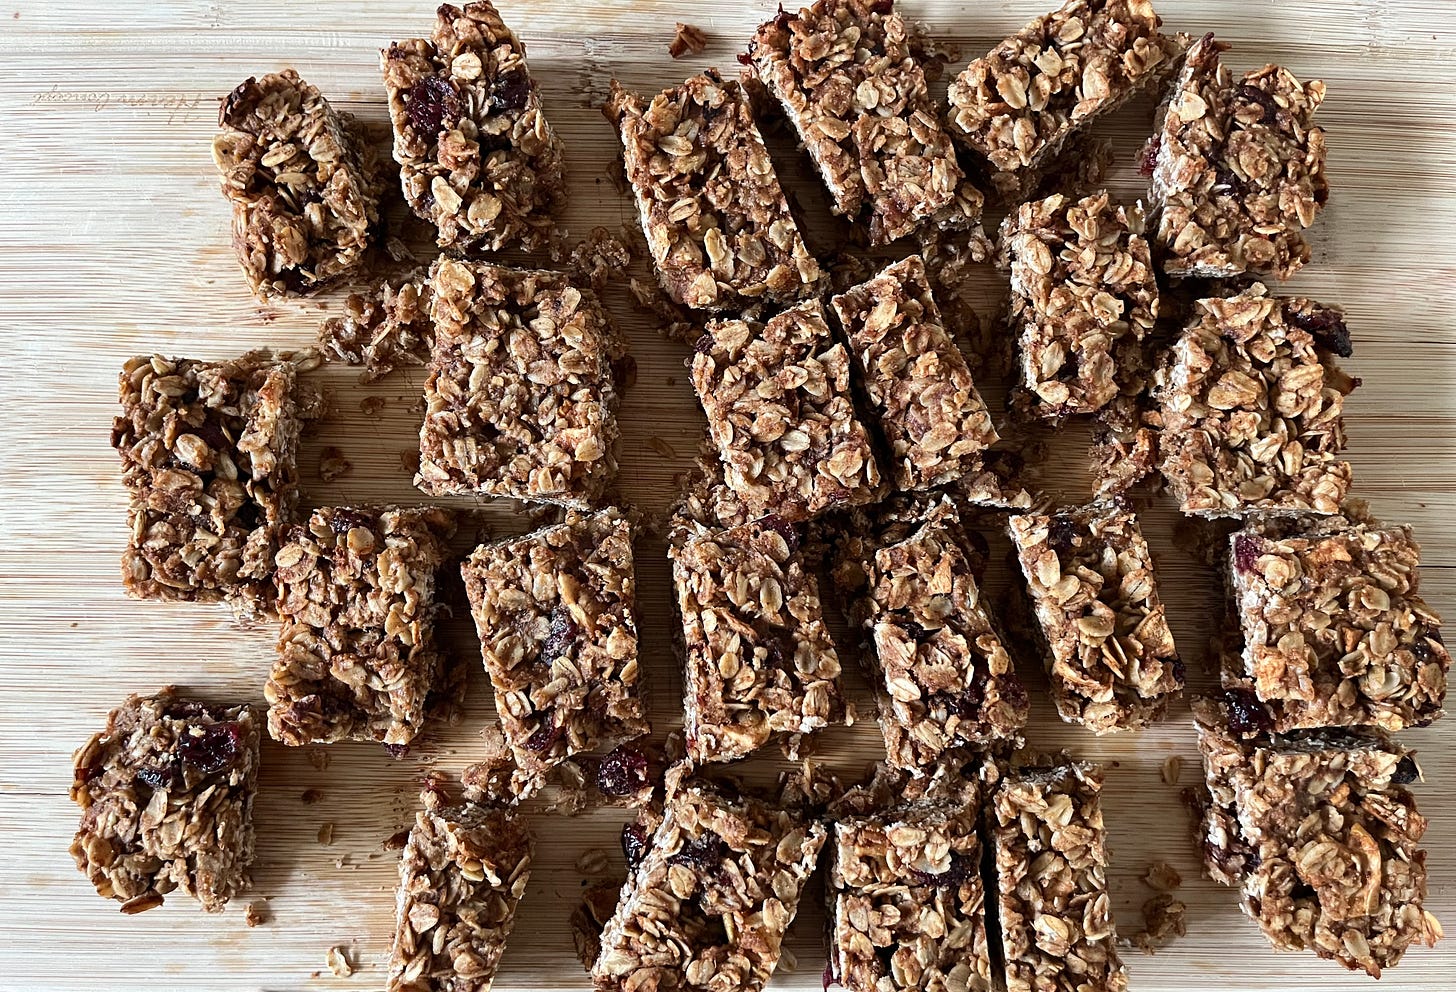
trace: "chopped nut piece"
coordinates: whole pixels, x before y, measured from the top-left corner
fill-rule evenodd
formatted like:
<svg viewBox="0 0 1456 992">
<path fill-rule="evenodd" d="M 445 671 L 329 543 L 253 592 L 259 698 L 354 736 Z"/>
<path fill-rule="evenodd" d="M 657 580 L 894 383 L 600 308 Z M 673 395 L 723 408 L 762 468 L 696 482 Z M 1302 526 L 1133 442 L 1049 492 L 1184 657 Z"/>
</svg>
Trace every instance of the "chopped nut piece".
<svg viewBox="0 0 1456 992">
<path fill-rule="evenodd" d="M 433 340 L 433 330 L 428 320 L 429 288 L 425 270 L 417 269 L 401 277 L 382 281 L 371 295 L 352 293 L 345 300 L 343 316 L 328 319 L 320 325 L 319 345 L 331 358 L 365 367 L 359 378 L 362 383 L 374 382 L 400 367 L 426 365 Z M 382 397 L 370 397 L 360 403 L 360 410 L 369 415 L 376 415 L 385 403 Z"/>
<path fill-rule="evenodd" d="M 689 54 L 700 54 L 707 48 L 707 35 L 698 27 L 677 21 L 675 35 L 669 46 L 669 54 L 674 59 L 679 59 Z"/>
</svg>

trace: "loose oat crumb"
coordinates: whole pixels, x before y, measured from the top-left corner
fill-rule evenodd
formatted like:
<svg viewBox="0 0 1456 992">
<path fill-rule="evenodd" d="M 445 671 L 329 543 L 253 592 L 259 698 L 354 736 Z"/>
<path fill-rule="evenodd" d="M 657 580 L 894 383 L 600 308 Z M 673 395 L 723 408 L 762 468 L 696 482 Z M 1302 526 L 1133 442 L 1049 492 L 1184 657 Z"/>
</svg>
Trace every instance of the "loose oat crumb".
<svg viewBox="0 0 1456 992">
<path fill-rule="evenodd" d="M 406 473 L 412 476 L 418 472 L 420 465 L 420 455 L 418 449 L 406 449 L 399 452 L 399 460 L 402 467 Z"/>
<path fill-rule="evenodd" d="M 317 836 L 318 842 L 323 845 L 327 846 L 333 844 L 334 824 L 331 822 L 326 822 L 320 826 Z"/>
<path fill-rule="evenodd" d="M 1176 786 L 1180 780 L 1183 758 L 1178 755 L 1171 755 L 1162 762 L 1161 773 L 1162 781 L 1166 784 Z"/>
<path fill-rule="evenodd" d="M 348 475 L 352 472 L 352 464 L 343 455 L 342 451 L 338 447 L 330 446 L 322 450 L 318 467 L 318 475 L 321 480 L 327 483 L 332 482 L 341 477 Z"/>
<path fill-rule="evenodd" d="M 671 58 L 678 59 L 690 54 L 694 55 L 703 53 L 707 46 L 707 34 L 694 25 L 677 22 L 675 36 L 669 46 L 668 50 Z"/>
<path fill-rule="evenodd" d="M 1175 939 L 1186 935 L 1186 905 L 1166 894 L 1160 894 L 1148 900 L 1143 907 L 1144 929 L 1136 932 L 1129 939 L 1130 943 L 1149 954 L 1168 945 Z"/>
<path fill-rule="evenodd" d="M 321 789 L 311 788 L 304 791 L 300 797 L 302 802 L 309 805 L 313 805 L 323 800 L 324 794 Z"/>
<path fill-rule="evenodd" d="M 311 765 L 317 770 L 323 770 L 329 767 L 331 761 L 331 757 L 325 749 L 320 747 L 309 748 L 307 753 L 307 757 Z"/>
<path fill-rule="evenodd" d="M 395 851 L 403 849 L 408 839 L 409 833 L 409 829 L 402 829 L 388 836 L 382 843 L 382 849 L 389 851 Z"/>
<path fill-rule="evenodd" d="M 777 974 L 792 975 L 796 972 L 798 965 L 797 957 L 791 949 L 786 947 L 781 947 L 779 962 L 775 970 Z"/>
<path fill-rule="evenodd" d="M 348 977 L 352 975 L 355 969 L 349 959 L 347 948 L 341 945 L 337 945 L 328 950 L 326 956 L 326 963 L 331 973 L 337 977 Z"/>
<path fill-rule="evenodd" d="M 372 418 L 377 418 L 385 407 L 387 400 L 381 396 L 369 396 L 360 400 L 358 407 L 361 413 Z"/>
<path fill-rule="evenodd" d="M 647 446 L 655 452 L 665 458 L 673 459 L 677 459 L 677 452 L 669 443 L 660 437 L 652 436 L 647 439 Z"/>
<path fill-rule="evenodd" d="M 250 928 L 256 927 L 268 921 L 269 915 L 264 905 L 258 902 L 252 902 L 246 907 L 245 916 L 245 923 Z"/>
<path fill-rule="evenodd" d="M 1178 888 L 1181 884 L 1181 876 L 1174 867 L 1162 860 L 1150 863 L 1141 880 L 1150 887 L 1160 892 L 1168 892 Z"/>
<path fill-rule="evenodd" d="M 575 862 L 575 866 L 578 872 L 585 876 L 599 876 L 605 874 L 609 868 L 609 857 L 606 851 L 600 848 L 592 848 L 582 853 Z"/>
</svg>

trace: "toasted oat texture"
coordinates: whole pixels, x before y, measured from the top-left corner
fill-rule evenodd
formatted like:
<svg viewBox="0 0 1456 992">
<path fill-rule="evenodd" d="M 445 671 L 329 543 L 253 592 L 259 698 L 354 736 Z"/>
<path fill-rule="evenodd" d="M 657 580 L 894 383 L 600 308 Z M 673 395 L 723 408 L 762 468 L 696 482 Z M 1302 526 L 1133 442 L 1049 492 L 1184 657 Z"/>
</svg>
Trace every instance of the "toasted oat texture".
<svg viewBox="0 0 1456 992">
<path fill-rule="evenodd" d="M 614 82 L 603 113 L 618 128 L 624 148 L 626 174 L 636 199 L 642 227 L 662 286 L 675 303 L 707 310 L 737 309 L 758 298 L 784 303 L 817 293 L 823 280 L 819 266 L 804 244 L 741 86 L 710 70 L 656 96 L 647 104 Z"/>
<path fill-rule="evenodd" d="M 1220 700 L 1196 700 L 1194 709 L 1207 782 L 1199 841 L 1210 875 L 1220 882 L 1241 887 L 1243 912 L 1258 923 L 1270 941 L 1280 950 L 1308 950 L 1375 977 L 1397 964 L 1412 942 L 1432 944 L 1443 934 L 1435 916 L 1422 908 L 1426 892 L 1425 851 L 1417 847 L 1427 825 L 1405 785 L 1420 775 L 1412 756 L 1379 731 L 1307 731 L 1243 741 L 1236 734 L 1268 728 L 1249 725 L 1242 692 L 1235 690 Z"/>
<path fill-rule="evenodd" d="M 797 531 L 780 519 L 772 517 L 723 531 L 711 531 L 691 538 L 669 551 L 684 635 L 685 669 L 685 724 L 687 752 L 692 761 L 729 761 L 748 755 L 778 734 L 805 734 L 825 727 L 841 715 L 840 664 L 823 619 L 817 581 L 801 560 Z"/>
<path fill-rule="evenodd" d="M 482 0 L 461 8 L 442 3 L 431 38 L 395 42 L 380 55 L 394 136 L 393 149 L 406 202 L 419 217 L 436 225 L 439 246 L 492 252 L 512 245 L 528 251 L 547 245 L 554 216 L 564 208 L 567 198 L 564 145 L 543 115 L 538 88 L 527 67 L 524 46 L 502 20 L 493 5 Z"/>
<path fill-rule="evenodd" d="M 1008 992 L 1123 992 L 1127 987 L 1126 973 L 1116 949 L 1116 933 L 1105 876 L 1108 859 L 1100 801 L 1102 772 L 1096 765 L 1071 763 L 1048 768 L 1025 768 L 1008 773 L 992 797 L 989 821 L 999 889 L 999 914 Z"/>
<path fill-rule="evenodd" d="M 1308 300 L 1271 297 L 1260 283 L 1234 297 L 1196 301 L 1193 318 L 1155 374 L 1154 396 L 1161 410 L 1160 469 L 1186 514 L 1214 517 L 1264 513 L 1338 513 L 1351 483 L 1351 465 L 1335 456 L 1346 446 L 1342 415 L 1344 398 L 1360 383 L 1336 366 L 1332 354 L 1349 357 L 1351 349 L 1341 310 Z"/>
<path fill-rule="evenodd" d="M 757 77 L 782 105 L 830 193 L 834 213 L 868 221 L 870 245 L 884 245 L 906 236 L 928 221 L 938 228 L 971 228 L 979 238 L 983 195 L 963 177 L 952 142 L 937 118 L 911 29 L 901 15 L 879 0 L 820 0 L 796 13 L 784 12 L 760 26 L 749 45 L 748 63 Z"/>
<path fill-rule="evenodd" d="M 510 541 L 478 547 L 461 569 L 504 732 L 519 766 L 528 774 L 541 773 L 577 754 L 611 746 L 651 732 L 639 690 L 638 644 L 631 525 L 621 511 L 613 508 L 586 517 L 571 513 L 565 522 Z"/>
<path fill-rule="evenodd" d="M 599 954 L 591 972 L 597 992 L 648 992 L 654 990 L 759 992 L 779 962 L 784 934 L 795 915 L 804 884 L 814 867 L 827 833 L 820 823 L 754 799 L 731 796 L 701 779 L 688 778 L 676 784 L 641 861 L 630 874 L 613 915 L 601 935 Z"/>
<path fill-rule="evenodd" d="M 615 415 L 618 398 L 612 363 L 625 353 L 625 344 L 608 322 L 594 294 L 575 288 L 564 274 L 540 270 L 520 270 L 441 257 L 432 267 L 430 312 L 435 337 L 425 389 L 426 410 L 420 437 L 421 465 L 414 484 L 430 495 L 476 493 L 590 508 L 615 476 L 618 429 Z"/>
<path fill-rule="evenodd" d="M 1228 578 L 1243 639 L 1242 655 L 1226 655 L 1222 681 L 1227 688 L 1251 688 L 1271 712 L 1273 730 L 1371 725 L 1391 732 L 1428 724 L 1441 716 L 1451 658 L 1440 637 L 1440 618 L 1419 595 L 1419 548 L 1408 527 L 1386 528 L 1336 517 L 1284 526 L 1255 524 L 1231 536 Z"/>
<path fill-rule="evenodd" d="M 121 455 L 124 481 L 130 493 L 128 546 L 121 559 L 126 593 L 136 598 L 209 602 L 227 600 L 242 617 L 271 613 L 276 595 L 273 584 L 274 555 L 282 528 L 293 521 L 297 500 L 296 454 L 301 422 L 296 386 L 298 364 L 259 350 L 229 361 L 213 362 L 143 355 L 127 361 L 118 379 L 122 412 L 114 421 L 111 442 Z"/>
<path fill-rule="evenodd" d="M 400 861 L 395 934 L 389 965 L 388 992 L 488 992 L 514 925 L 516 908 L 527 886 L 535 843 L 525 819 L 512 812 L 464 803 L 451 807 L 440 793 L 428 787 L 422 795 L 425 808 L 418 812 Z"/>
<path fill-rule="evenodd" d="M 1219 57 L 1227 47 L 1208 35 L 1194 45 L 1160 113 L 1154 141 L 1151 201 L 1157 220 L 1156 238 L 1165 272 L 1172 277 L 1227 278 L 1250 272 L 1285 280 L 1310 260 L 1310 250 L 1300 231 L 1310 226 L 1330 195 L 1325 172 L 1325 132 L 1311 122 L 1327 91 L 1322 81 L 1301 84 L 1288 70 L 1272 64 L 1244 75 L 1237 85 Z"/>
<path fill-rule="evenodd" d="M 108 716 L 107 726 L 75 753 L 71 799 L 84 810 L 70 850 L 78 868 L 87 875 L 100 895 L 120 901 L 122 913 L 133 914 L 162 905 L 164 895 L 178 888 L 197 899 L 208 912 L 221 912 L 228 901 L 249 886 L 247 870 L 254 857 L 253 806 L 258 766 L 260 732 L 251 706 L 217 707 L 182 697 L 169 685 L 153 696 L 131 696 Z"/>
<path fill-rule="evenodd" d="M 1033 602 L 1039 633 L 1045 642 L 1052 695 L 1062 719 L 1087 726 L 1096 733 L 1138 729 L 1163 716 L 1172 698 L 1183 689 L 1184 675 L 1162 605 L 1151 555 L 1135 515 L 1114 503 L 1095 503 L 1046 515 L 1028 514 L 1010 517 L 1009 530 Z"/>
<path fill-rule="evenodd" d="M 703 30 L 693 25 L 681 22 L 676 22 L 675 34 L 669 45 L 669 54 L 674 59 L 679 59 L 691 54 L 700 54 L 707 48 L 708 38 Z"/>
<path fill-rule="evenodd" d="M 805 520 L 832 508 L 876 501 L 882 493 L 882 482 L 867 430 L 856 416 L 850 390 L 849 357 L 843 345 L 835 342 L 818 300 L 787 309 L 762 325 L 738 318 L 709 322 L 693 356 L 692 379 L 724 466 L 726 483 L 736 491 L 754 516 L 771 512 L 789 521 Z"/>
<path fill-rule="evenodd" d="M 980 802 L 923 801 L 905 804 L 883 813 L 842 819 L 833 825 L 828 891 L 829 963 L 826 978 L 853 992 L 989 992 L 993 987 L 980 866 L 982 850 L 977 831 Z"/>
<path fill-rule="evenodd" d="M 1000 263 L 1009 270 L 1011 283 L 1010 333 L 1018 337 L 1020 383 L 1025 404 L 1035 417 L 1057 421 L 1068 415 L 1096 413 L 1119 395 L 1136 395 L 1144 388 L 1147 366 L 1141 347 L 1158 317 L 1159 295 L 1140 207 L 1124 208 L 1103 191 L 1076 200 L 1061 194 L 1023 204 L 1002 223 Z"/>
<path fill-rule="evenodd" d="M 1149 0 L 1067 0 L 1060 9 L 1038 18 L 966 67 L 948 88 L 948 126 L 953 136 L 987 159 L 999 174 L 993 180 L 999 188 L 1025 187 L 1026 179 L 1051 163 L 1069 140 L 1096 118 L 1117 108 L 1145 87 L 1165 77 L 1184 48 L 1180 39 L 1160 34 L 1160 21 Z"/>
<path fill-rule="evenodd" d="M 261 298 L 308 293 L 361 270 L 380 223 L 378 203 L 383 186 L 373 151 L 361 126 L 347 113 L 336 112 L 318 90 L 290 69 L 244 81 L 221 102 L 219 132 L 212 144 L 213 158 L 220 175 L 222 190 L 233 206 L 232 242 L 252 291 Z"/>
<path fill-rule="evenodd" d="M 287 745 L 298 746 L 352 739 L 399 745 L 411 742 L 424 724 L 427 699 L 442 678 L 444 665 L 434 639 L 435 573 L 447 556 L 446 541 L 455 529 L 454 515 L 440 508 L 339 508 L 315 509 L 307 523 L 294 526 L 283 535 L 276 559 L 281 620 L 277 656 L 265 688 L 270 736 Z"/>
<path fill-rule="evenodd" d="M 897 490 L 918 489 L 949 483 L 979 468 L 984 451 L 1000 438 L 972 378 L 964 356 L 943 323 L 920 256 L 913 255 L 890 266 L 871 279 L 832 299 L 891 457 L 890 475 Z"/>
<path fill-rule="evenodd" d="M 352 293 L 345 300 L 343 316 L 330 318 L 322 322 L 319 333 L 319 346 L 329 358 L 365 367 L 359 379 L 365 384 L 377 381 L 399 367 L 424 366 L 428 361 L 433 340 L 433 329 L 429 321 L 429 285 L 425 269 L 416 269 L 401 277 L 382 281 L 371 295 Z"/>
</svg>

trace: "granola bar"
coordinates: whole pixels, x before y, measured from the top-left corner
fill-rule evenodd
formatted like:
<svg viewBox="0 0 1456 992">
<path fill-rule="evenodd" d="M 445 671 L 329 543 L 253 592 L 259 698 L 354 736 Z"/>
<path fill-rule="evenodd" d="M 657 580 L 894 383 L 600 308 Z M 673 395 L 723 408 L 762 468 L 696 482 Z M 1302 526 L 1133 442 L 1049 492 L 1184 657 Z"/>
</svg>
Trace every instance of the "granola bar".
<svg viewBox="0 0 1456 992">
<path fill-rule="evenodd" d="M 347 113 L 335 111 L 321 93 L 290 68 L 280 72 L 246 80 L 223 100 L 212 155 L 221 178 L 221 189 L 232 205 L 232 242 L 253 293 L 262 298 L 308 293 L 361 270 L 380 225 L 378 203 L 383 185 L 371 146 L 362 127 Z"/>
<path fill-rule="evenodd" d="M 1126 973 L 1116 949 L 1117 939 L 1105 874 L 1109 859 L 1100 804 L 1102 773 L 1097 765 L 1069 763 L 1047 768 L 1023 768 L 1007 774 L 991 798 L 990 833 L 997 875 L 999 914 L 1008 992 L 1119 992 L 1127 988 Z"/>
<path fill-rule="evenodd" d="M 624 148 L 626 174 L 636 198 L 642 226 L 662 286 L 674 302 L 710 310 L 736 309 L 760 298 L 785 303 L 817 292 L 823 277 L 818 264 L 804 244 L 741 86 L 710 70 L 645 102 L 614 83 L 603 113 L 618 128 Z"/>
<path fill-rule="evenodd" d="M 1341 310 L 1308 300 L 1271 297 L 1260 283 L 1234 297 L 1197 300 L 1192 319 L 1155 374 L 1154 396 L 1161 412 L 1160 469 L 1187 515 L 1236 516 L 1252 513 L 1338 513 L 1351 481 L 1351 465 L 1335 456 L 1346 445 L 1342 413 L 1345 398 L 1360 382 L 1341 371 L 1331 355 L 1348 357 L 1352 352 Z"/>
<path fill-rule="evenodd" d="M 241 616 L 270 613 L 276 595 L 271 574 L 281 529 L 292 521 L 297 501 L 296 451 L 302 423 L 296 395 L 297 363 L 257 350 L 230 361 L 212 362 L 156 356 L 139 356 L 126 362 L 118 380 L 122 413 L 114 421 L 111 442 L 121 455 L 124 481 L 130 493 L 128 546 L 122 557 L 123 581 L 127 594 L 137 598 L 204 602 L 229 601 Z"/>
<path fill-rule="evenodd" d="M 387 992 L 489 992 L 506 943 L 514 927 L 516 910 L 528 882 L 535 841 L 524 818 L 510 811 L 464 803 L 452 806 L 438 789 L 427 786 L 422 795 L 425 809 L 419 811 L 400 860 L 395 932 L 389 967 Z"/>
<path fill-rule="evenodd" d="M 1010 517 L 1009 530 L 1031 596 L 1039 633 L 1045 644 L 1052 695 L 1062 719 L 1087 726 L 1096 733 L 1140 728 L 1164 715 L 1170 700 L 1183 688 L 1184 670 L 1168 627 L 1151 555 L 1135 515 L 1114 503 L 1096 503 L 1046 514 L 1027 514 Z"/>
<path fill-rule="evenodd" d="M 1425 854 L 1418 846 L 1426 825 L 1405 785 L 1420 775 L 1410 754 L 1379 731 L 1320 730 L 1268 736 L 1268 725 L 1251 719 L 1244 692 L 1235 689 L 1220 700 L 1195 700 L 1194 711 L 1207 781 L 1198 840 L 1209 872 L 1217 881 L 1240 887 L 1242 909 L 1280 950 L 1307 950 L 1378 978 L 1416 941 L 1432 945 L 1441 935 L 1440 923 L 1422 906 L 1427 892 Z M 1240 740 L 1240 733 L 1257 732 L 1253 740 Z"/>
<path fill-rule="evenodd" d="M 393 152 L 407 203 L 419 217 L 436 225 L 438 245 L 468 250 L 497 251 L 510 245 L 530 252 L 549 242 L 553 217 L 564 208 L 567 198 L 564 145 L 544 116 L 538 89 L 525 62 L 525 48 L 488 1 L 457 6 L 441 4 L 431 38 L 395 42 L 380 54 L 394 137 Z"/>
<path fill-rule="evenodd" d="M 962 354 L 943 323 L 920 256 L 913 255 L 890 266 L 870 280 L 834 297 L 832 301 L 890 454 L 892 483 L 900 490 L 919 489 L 948 483 L 977 469 L 985 451 L 999 438 Z"/>
<path fill-rule="evenodd" d="M 631 524 L 620 510 L 610 508 L 590 516 L 569 515 L 567 521 L 518 538 L 477 548 L 461 569 L 505 736 L 520 767 L 528 774 L 541 773 L 577 754 L 609 747 L 651 732 L 640 691 Z"/>
<path fill-rule="evenodd" d="M 564 274 L 443 258 L 432 265 L 430 314 L 436 332 L 425 388 L 426 411 L 420 437 L 421 463 L 414 484 L 430 495 L 477 493 L 590 508 L 616 473 L 617 391 L 612 364 L 625 350 L 593 293 L 575 288 Z"/>
<path fill-rule="evenodd" d="M 221 912 L 228 900 L 249 886 L 247 871 L 254 854 L 253 805 L 257 779 L 260 732 L 251 706 L 216 707 L 180 696 L 170 685 L 153 696 L 133 695 L 109 714 L 106 727 L 75 753 L 71 799 L 84 810 L 70 850 L 78 868 L 86 874 L 100 895 L 121 902 L 122 913 L 133 914 L 162 905 L 164 895 L 178 889 L 196 898 L 207 912 Z"/>
<path fill-rule="evenodd" d="M 824 622 L 817 580 L 804 566 L 794 528 L 773 517 L 729 529 L 703 533 L 670 550 L 685 651 L 685 727 L 688 755 L 694 762 L 734 760 L 753 752 L 777 734 L 805 734 L 827 726 L 841 714 L 840 663 Z"/>
<path fill-rule="evenodd" d="M 377 381 L 400 367 L 425 365 L 428 361 L 433 340 L 433 329 L 429 321 L 429 285 L 425 269 L 416 269 L 400 277 L 382 281 L 371 295 L 352 293 L 345 299 L 343 316 L 330 318 L 321 323 L 318 343 L 330 358 L 365 367 L 359 379 L 365 384 Z"/>
<path fill-rule="evenodd" d="M 1062 194 L 1023 204 L 1004 221 L 1001 230 L 1001 264 L 1011 272 L 1010 332 L 1019 338 L 1020 387 L 1032 415 L 1055 421 L 1072 414 L 1091 414 L 1103 409 L 1120 394 L 1135 395 L 1143 389 L 1146 366 L 1141 349 L 1158 316 L 1158 290 L 1140 208 L 1124 208 L 1103 191 L 1076 200 Z"/>
<path fill-rule="evenodd" d="M 971 228 L 979 238 L 983 195 L 963 177 L 953 145 L 937 116 L 909 26 L 901 15 L 881 0 L 820 0 L 796 13 L 784 12 L 760 26 L 749 45 L 747 61 L 757 78 L 782 105 L 830 193 L 834 214 L 868 220 L 870 245 L 887 245 L 928 223 L 940 228 Z"/>
<path fill-rule="evenodd" d="M 1325 174 L 1325 131 L 1311 122 L 1326 93 L 1323 81 L 1300 82 L 1287 70 L 1273 64 L 1245 74 L 1237 85 L 1219 57 L 1227 47 L 1209 34 L 1194 45 L 1159 115 L 1159 124 L 1153 140 L 1151 198 L 1164 271 L 1172 277 L 1228 278 L 1250 272 L 1286 279 L 1310 260 L 1310 250 L 1302 235 L 1328 199 L 1329 187 Z"/>
<path fill-rule="evenodd" d="M 986 158 L 995 172 L 992 182 L 1000 190 L 1024 189 L 1035 174 L 1053 161 L 1069 141 L 1095 119 L 1119 107 L 1138 92 L 1163 78 L 1184 49 L 1181 40 L 1159 33 L 1160 20 L 1149 0 L 1067 0 L 1060 9 L 1038 18 L 966 67 L 949 86 L 948 126 L 952 136 Z"/>
<path fill-rule="evenodd" d="M 1253 525 L 1231 536 L 1228 577 L 1243 640 L 1242 654 L 1225 657 L 1224 686 L 1250 688 L 1269 709 L 1273 730 L 1370 725 L 1392 732 L 1427 724 L 1441 716 L 1451 658 L 1440 637 L 1440 618 L 1419 595 L 1419 548 L 1408 527 L 1388 527 L 1336 517 L 1285 527 L 1275 524 Z"/>
<path fill-rule="evenodd" d="M 876 501 L 882 491 L 881 477 L 868 432 L 857 417 L 850 392 L 849 357 L 844 346 L 834 340 L 817 299 L 786 310 L 761 325 L 741 318 L 709 322 L 693 356 L 692 378 L 724 466 L 726 481 L 742 498 L 754 516 L 770 512 L 790 521 L 807 519 L 832 508 Z"/>
<path fill-rule="evenodd" d="M 308 521 L 284 532 L 276 558 L 281 624 L 275 662 L 265 687 L 270 736 L 287 745 L 298 746 L 352 739 L 399 745 L 412 741 L 424 724 L 427 698 L 441 678 L 444 665 L 434 638 L 435 572 L 447 556 L 446 540 L 454 531 L 453 515 L 438 508 L 413 509 L 340 507 L 315 509 Z"/>
<path fill-rule="evenodd" d="M 912 802 L 886 812 L 838 820 L 833 826 L 828 892 L 829 960 L 825 978 L 853 992 L 892 992 L 914 990 L 929 992 L 989 992 L 993 987 L 980 865 L 982 850 L 977 831 L 980 803 Z"/>
<path fill-rule="evenodd" d="M 677 782 L 641 862 L 633 870 L 602 936 L 592 975 L 597 992 L 659 989 L 760 991 L 778 964 L 785 932 L 795 916 L 804 885 L 814 867 L 827 833 L 820 823 L 752 798 L 737 797 L 696 777 Z"/>
</svg>

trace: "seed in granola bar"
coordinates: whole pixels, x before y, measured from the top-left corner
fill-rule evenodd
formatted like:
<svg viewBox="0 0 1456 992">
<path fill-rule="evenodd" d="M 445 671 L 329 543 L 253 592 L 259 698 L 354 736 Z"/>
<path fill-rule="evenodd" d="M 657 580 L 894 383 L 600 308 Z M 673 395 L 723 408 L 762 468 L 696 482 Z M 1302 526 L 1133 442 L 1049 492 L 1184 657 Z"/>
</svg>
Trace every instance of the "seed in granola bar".
<svg viewBox="0 0 1456 992">
<path fill-rule="evenodd" d="M 437 75 L 424 78 L 409 90 L 407 102 L 407 114 L 410 125 L 419 135 L 433 139 L 437 138 L 447 121 L 452 123 L 460 117 L 461 105 L 459 93 L 448 79 Z"/>
<path fill-rule="evenodd" d="M 635 793 L 649 783 L 649 762 L 645 753 L 639 749 L 623 746 L 617 748 L 602 759 L 597 772 L 597 786 L 604 795 L 618 797 Z"/>
</svg>

